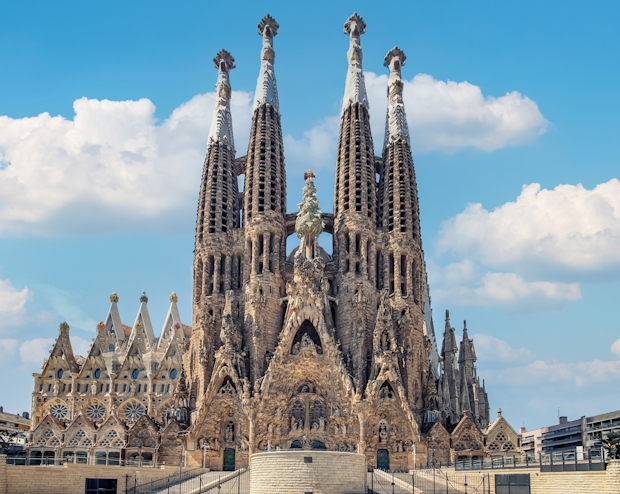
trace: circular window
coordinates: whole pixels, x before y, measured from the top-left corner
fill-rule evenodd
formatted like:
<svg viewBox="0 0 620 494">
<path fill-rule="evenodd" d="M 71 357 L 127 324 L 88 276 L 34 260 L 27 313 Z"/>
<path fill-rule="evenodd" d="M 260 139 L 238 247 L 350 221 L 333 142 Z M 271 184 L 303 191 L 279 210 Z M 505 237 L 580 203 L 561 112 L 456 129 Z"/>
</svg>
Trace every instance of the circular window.
<svg viewBox="0 0 620 494">
<path fill-rule="evenodd" d="M 137 404 L 134 403 L 126 407 L 124 411 L 126 416 L 128 420 L 136 420 L 140 418 L 144 413 L 144 409 L 141 405 Z"/>
<path fill-rule="evenodd" d="M 68 410 L 66 406 L 60 404 L 56 404 L 56 405 L 51 406 L 49 410 L 51 415 L 55 418 L 58 419 L 65 419 L 68 415 Z"/>
<path fill-rule="evenodd" d="M 178 374 L 178 373 L 177 369 L 172 369 L 170 372 L 170 378 L 172 379 L 176 379 Z"/>
<path fill-rule="evenodd" d="M 133 379 L 137 379 L 139 376 L 139 371 L 138 369 L 134 369 L 132 372 L 132 377 Z"/>
<path fill-rule="evenodd" d="M 94 377 L 95 379 L 99 379 L 101 376 L 101 369 L 96 369 L 94 373 Z"/>
<path fill-rule="evenodd" d="M 63 369 L 59 369 L 57 372 L 57 378 L 60 379 L 61 379 L 64 373 L 64 370 Z"/>
<path fill-rule="evenodd" d="M 97 420 L 103 418 L 105 414 L 105 409 L 102 405 L 98 404 L 97 404 L 90 406 L 87 410 L 87 414 L 89 418 L 93 420 Z"/>
</svg>

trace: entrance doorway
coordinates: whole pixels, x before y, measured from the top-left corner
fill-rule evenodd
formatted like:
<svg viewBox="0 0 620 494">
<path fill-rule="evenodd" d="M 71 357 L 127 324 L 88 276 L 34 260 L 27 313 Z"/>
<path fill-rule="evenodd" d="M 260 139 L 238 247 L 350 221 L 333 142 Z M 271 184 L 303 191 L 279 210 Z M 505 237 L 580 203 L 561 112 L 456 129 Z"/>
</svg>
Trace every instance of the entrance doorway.
<svg viewBox="0 0 620 494">
<path fill-rule="evenodd" d="M 232 448 L 225 448 L 224 452 L 223 465 L 223 471 L 235 471 L 235 457 L 236 451 Z"/>
<path fill-rule="evenodd" d="M 117 494 L 117 479 L 97 479 L 87 478 L 85 484 L 85 494 Z"/>
<path fill-rule="evenodd" d="M 378 449 L 377 452 L 377 468 L 381 470 L 388 471 L 390 467 L 389 466 L 389 453 L 387 449 Z"/>
</svg>

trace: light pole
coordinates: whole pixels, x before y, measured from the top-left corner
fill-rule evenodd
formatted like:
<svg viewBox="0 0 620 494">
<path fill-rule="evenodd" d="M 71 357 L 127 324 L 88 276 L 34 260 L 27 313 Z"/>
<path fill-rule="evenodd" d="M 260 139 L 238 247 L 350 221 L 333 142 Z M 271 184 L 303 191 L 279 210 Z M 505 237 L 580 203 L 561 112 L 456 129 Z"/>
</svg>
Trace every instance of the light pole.
<svg viewBox="0 0 620 494">
<path fill-rule="evenodd" d="M 203 443 L 202 450 L 203 448 L 203 461 L 202 468 L 205 469 L 206 467 L 206 458 L 207 452 L 210 448 L 206 440 Z"/>
</svg>

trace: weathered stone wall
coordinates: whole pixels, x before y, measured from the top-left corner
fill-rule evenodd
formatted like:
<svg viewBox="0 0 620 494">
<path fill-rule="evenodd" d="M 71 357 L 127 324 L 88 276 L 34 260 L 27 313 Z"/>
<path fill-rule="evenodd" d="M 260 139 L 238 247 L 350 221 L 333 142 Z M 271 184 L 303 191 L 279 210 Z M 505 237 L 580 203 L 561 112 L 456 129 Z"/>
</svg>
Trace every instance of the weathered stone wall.
<svg viewBox="0 0 620 494">
<path fill-rule="evenodd" d="M 366 492 L 366 464 L 365 457 L 361 454 L 324 451 L 278 451 L 254 454 L 251 458 L 251 494 L 270 494 L 274 493 L 301 494 L 308 492 L 315 494 L 361 494 Z"/>
<path fill-rule="evenodd" d="M 0 494 L 31 494 L 39 492 L 49 494 L 83 494 L 85 490 L 85 482 L 87 478 L 117 479 L 118 492 L 124 492 L 126 484 L 130 486 L 155 480 L 173 475 L 178 472 L 178 467 L 152 468 L 120 467 L 85 465 L 50 466 L 24 466 L 6 465 L 6 459 L 5 455 L 0 455 Z"/>
</svg>

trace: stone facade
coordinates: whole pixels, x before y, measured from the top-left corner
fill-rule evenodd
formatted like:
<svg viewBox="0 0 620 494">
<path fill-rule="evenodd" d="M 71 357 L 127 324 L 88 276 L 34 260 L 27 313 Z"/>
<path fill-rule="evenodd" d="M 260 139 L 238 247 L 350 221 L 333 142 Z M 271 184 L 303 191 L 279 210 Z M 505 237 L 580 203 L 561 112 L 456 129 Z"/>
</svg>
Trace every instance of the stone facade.
<svg viewBox="0 0 620 494">
<path fill-rule="evenodd" d="M 353 14 L 343 28 L 350 41 L 336 165 L 334 215 L 319 211 L 313 172 L 308 171 L 299 213 L 286 213 L 286 171 L 275 70 L 274 40 L 280 26 L 268 15 L 258 25 L 263 46 L 247 155 L 237 158 L 232 128 L 230 71 L 236 67 L 233 56 L 223 49 L 213 60 L 218 71 L 217 96 L 200 187 L 196 229 L 192 328 L 183 325 L 177 313 L 175 294 L 160 338 L 155 338 L 148 313 L 146 296 L 142 296 L 139 313 L 132 327 L 121 325 L 116 295 L 86 359 L 73 356 L 66 324 L 61 325 L 59 337 L 41 373 L 34 375 L 32 454 L 69 458 L 74 455 L 117 457 L 201 466 L 204 455 L 212 467 L 247 465 L 251 454 L 272 447 L 356 452 L 365 455 L 368 463 L 387 462 L 394 467 L 411 466 L 415 444 L 417 463 L 426 463 L 430 446 L 434 458 L 448 459 L 489 454 L 485 432 L 489 424 L 489 400 L 476 372 L 474 346 L 465 329 L 459 349 L 447 314 L 441 355 L 437 348 L 421 236 L 417 187 L 402 94 L 405 54 L 396 47 L 384 57 L 389 72 L 386 132 L 380 157 L 375 155 L 362 67 L 361 37 L 367 27 L 358 14 Z M 318 236 L 324 231 L 333 235 L 333 255 L 318 246 Z M 301 245 L 286 257 L 286 238 L 296 232 Z M 238 192 L 237 179 L 244 174 L 243 193 Z"/>
</svg>

